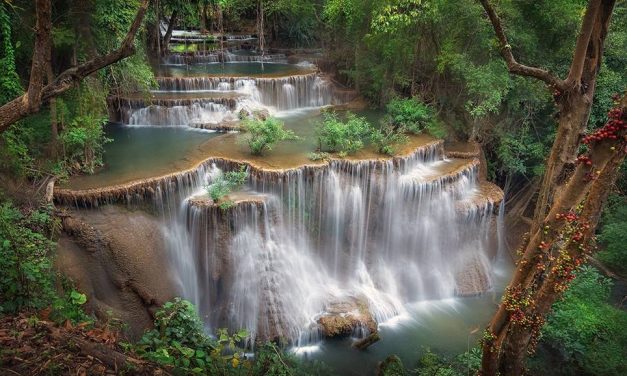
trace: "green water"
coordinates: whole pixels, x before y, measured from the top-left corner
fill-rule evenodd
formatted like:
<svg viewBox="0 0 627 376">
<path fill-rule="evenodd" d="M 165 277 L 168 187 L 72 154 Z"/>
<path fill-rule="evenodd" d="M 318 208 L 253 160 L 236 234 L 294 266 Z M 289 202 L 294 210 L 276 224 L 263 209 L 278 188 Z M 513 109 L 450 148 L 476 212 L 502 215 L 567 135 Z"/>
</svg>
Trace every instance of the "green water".
<svg viewBox="0 0 627 376">
<path fill-rule="evenodd" d="M 299 65 L 281 63 L 239 62 L 223 63 L 198 64 L 183 66 L 161 66 L 159 69 L 159 75 L 164 76 L 181 77 L 211 75 L 238 76 L 248 76 L 263 77 L 264 75 L 273 76 L 284 76 L 302 74 L 311 72 L 310 68 L 297 66 Z"/>
<path fill-rule="evenodd" d="M 477 345 L 487 324 L 496 310 L 505 286 L 511 276 L 512 264 L 504 255 L 495 265 L 494 290 L 482 296 L 471 298 L 459 298 L 415 303 L 407 306 L 407 314 L 380 325 L 379 332 L 381 340 L 364 351 L 359 351 L 351 348 L 352 340 L 348 338 L 339 340 L 327 340 L 317 347 L 309 349 L 299 349 L 298 353 L 301 358 L 319 360 L 332 368 L 335 374 L 345 376 L 375 375 L 377 363 L 392 355 L 398 355 L 409 370 L 415 368 L 422 353 L 427 348 L 434 352 L 452 357 L 460 354 Z"/>
<path fill-rule="evenodd" d="M 81 176 L 71 179 L 70 186 L 76 189 L 98 187 L 113 184 L 118 184 L 140 179 L 157 176 L 174 172 L 189 164 L 187 159 L 199 145 L 219 134 L 181 128 L 149 127 L 130 127 L 117 124 L 108 124 L 105 129 L 106 136 L 114 140 L 104 146 L 104 166 L 95 175 Z"/>
</svg>

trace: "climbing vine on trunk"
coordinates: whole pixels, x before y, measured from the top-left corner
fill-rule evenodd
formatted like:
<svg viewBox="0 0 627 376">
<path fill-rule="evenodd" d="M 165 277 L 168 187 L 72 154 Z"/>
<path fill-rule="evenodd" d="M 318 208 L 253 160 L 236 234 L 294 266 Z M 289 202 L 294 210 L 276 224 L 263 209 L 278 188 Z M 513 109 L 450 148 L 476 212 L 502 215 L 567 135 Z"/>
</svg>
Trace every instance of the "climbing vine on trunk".
<svg viewBox="0 0 627 376">
<path fill-rule="evenodd" d="M 510 73 L 535 78 L 544 82 L 552 92 L 559 114 L 556 137 L 549 156 L 538 197 L 532 225 L 515 272 L 496 314 L 488 325 L 483 340 L 482 375 L 519 375 L 523 373 L 525 356 L 534 350 L 540 329 L 551 306 L 567 287 L 576 270 L 592 251 L 594 230 L 598 222 L 602 207 L 615 180 L 627 150 L 625 145 L 627 103 L 624 97 L 620 104 L 617 97 L 616 107 L 608 114 L 608 123 L 601 129 L 583 138 L 587 152 L 578 156 L 582 139 L 588 124 L 597 78 L 603 55 L 603 48 L 615 2 L 614 0 L 590 0 L 583 18 L 568 76 L 564 80 L 546 70 L 521 64 L 515 58 L 500 19 L 489 0 L 480 0 L 494 29 L 505 61 Z"/>
</svg>

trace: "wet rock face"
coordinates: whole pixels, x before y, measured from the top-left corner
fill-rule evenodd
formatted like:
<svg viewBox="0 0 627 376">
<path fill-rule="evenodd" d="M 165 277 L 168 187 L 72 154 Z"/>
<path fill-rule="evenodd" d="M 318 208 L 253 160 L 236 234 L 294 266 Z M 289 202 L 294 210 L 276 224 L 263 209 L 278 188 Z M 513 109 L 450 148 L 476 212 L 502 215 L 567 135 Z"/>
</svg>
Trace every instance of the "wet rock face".
<svg viewBox="0 0 627 376">
<path fill-rule="evenodd" d="M 69 210 L 63 220 L 64 233 L 58 244 L 56 267 L 75 282 L 78 288 L 88 296 L 88 307 L 99 317 L 106 319 L 109 312 L 129 325 L 127 334 L 132 338 L 139 338 L 145 329 L 151 326 L 154 312 L 164 303 L 175 296 L 175 284 L 170 275 L 168 261 L 158 219 L 142 211 L 131 211 L 119 206 L 112 205 L 96 210 Z"/>
<path fill-rule="evenodd" d="M 455 291 L 455 295 L 461 297 L 469 297 L 481 295 L 491 288 L 491 281 L 489 275 L 485 272 L 486 268 L 481 265 L 481 261 L 475 258 L 471 258 L 462 269 L 458 271 L 455 277 L 456 286 Z"/>
<path fill-rule="evenodd" d="M 366 302 L 360 299 L 354 298 L 334 301 L 328 304 L 324 313 L 319 317 L 317 321 L 324 336 L 328 338 L 349 336 L 354 333 L 360 331 L 367 331 L 366 335 L 377 332 L 377 324 L 368 309 Z"/>
</svg>

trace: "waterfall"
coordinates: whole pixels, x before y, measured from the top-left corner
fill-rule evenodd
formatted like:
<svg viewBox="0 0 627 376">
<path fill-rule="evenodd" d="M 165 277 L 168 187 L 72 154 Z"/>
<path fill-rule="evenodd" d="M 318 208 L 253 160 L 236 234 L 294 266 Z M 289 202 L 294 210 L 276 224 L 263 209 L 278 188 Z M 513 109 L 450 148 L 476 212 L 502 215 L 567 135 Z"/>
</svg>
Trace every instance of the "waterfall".
<svg viewBox="0 0 627 376">
<path fill-rule="evenodd" d="M 226 106 L 209 101 L 204 101 L 185 106 L 178 105 L 169 107 L 153 105 L 138 109 L 128 109 L 126 116 L 129 125 L 172 126 L 188 126 L 196 124 L 217 124 L 227 120 L 233 120 L 237 119 L 231 111 Z"/>
<path fill-rule="evenodd" d="M 311 107 L 320 107 L 334 103 L 333 91 L 331 85 L 316 74 L 307 74 L 284 77 L 270 78 L 245 78 L 223 77 L 164 77 L 156 79 L 161 91 L 174 92 L 209 92 L 213 91 L 224 92 L 238 92 L 249 96 L 263 106 L 271 107 L 280 111 Z"/>
<path fill-rule="evenodd" d="M 254 55 L 238 54 L 227 51 L 223 54 L 220 50 L 215 52 L 200 52 L 184 54 L 171 54 L 163 58 L 162 65 L 171 65 L 175 66 L 205 64 L 212 64 L 224 62 L 277 62 L 286 63 L 287 59 L 286 54 Z"/>
<path fill-rule="evenodd" d="M 253 338 L 286 338 L 296 344 L 307 344 L 320 339 L 320 329 L 316 321 L 332 301 L 356 299 L 364 302 L 375 321 L 381 323 L 403 313 L 405 304 L 422 300 L 448 298 L 470 291 L 485 291 L 490 285 L 491 261 L 494 257 L 491 237 L 493 201 L 483 196 L 476 163 L 468 163 L 450 173 L 439 173 L 453 162 L 443 159 L 441 146 L 422 148 L 405 159 L 365 161 L 333 160 L 326 166 L 310 166 L 284 171 L 252 171 L 245 188 L 234 196 L 234 207 L 221 209 L 209 201 L 202 189 L 223 171 L 235 168 L 232 164 L 217 162 L 210 168 L 203 167 L 171 189 L 158 189 L 156 201 L 163 216 L 174 268 L 179 280 L 181 294 L 197 305 L 209 328 L 246 328 Z"/>
</svg>

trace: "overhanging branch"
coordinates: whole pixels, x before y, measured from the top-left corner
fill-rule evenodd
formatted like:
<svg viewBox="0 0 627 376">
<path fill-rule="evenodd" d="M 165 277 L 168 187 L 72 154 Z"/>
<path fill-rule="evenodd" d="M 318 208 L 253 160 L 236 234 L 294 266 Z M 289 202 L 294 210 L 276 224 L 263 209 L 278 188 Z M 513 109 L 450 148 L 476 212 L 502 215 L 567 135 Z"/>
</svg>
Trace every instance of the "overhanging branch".
<svg viewBox="0 0 627 376">
<path fill-rule="evenodd" d="M 33 57 L 32 70 L 28 92 L 21 96 L 5 104 L 0 107 L 0 133 L 6 131 L 8 127 L 23 118 L 39 110 L 39 103 L 59 95 L 68 90 L 87 76 L 103 68 L 134 54 L 134 42 L 136 35 L 140 28 L 149 4 L 151 0 L 143 0 L 128 32 L 119 48 L 105 55 L 97 57 L 77 66 L 69 68 L 57 76 L 52 82 L 45 86 L 39 84 L 36 80 L 42 80 L 46 72 L 43 64 L 39 70 L 39 60 L 36 47 Z M 45 13 L 50 7 L 50 0 L 37 0 L 43 5 L 37 7 L 38 19 L 47 20 L 47 27 L 37 27 L 35 40 L 47 43 L 46 48 L 50 48 L 50 22 Z M 32 98 L 36 102 L 31 102 Z"/>
<path fill-rule="evenodd" d="M 510 73 L 525 76 L 533 77 L 540 80 L 557 89 L 562 90 L 566 87 L 565 82 L 547 70 L 542 69 L 535 67 L 526 66 L 517 62 L 512 53 L 512 48 L 508 41 L 500 19 L 496 12 L 488 0 L 479 0 L 486 12 L 494 29 L 500 45 L 500 50 Z"/>
</svg>

